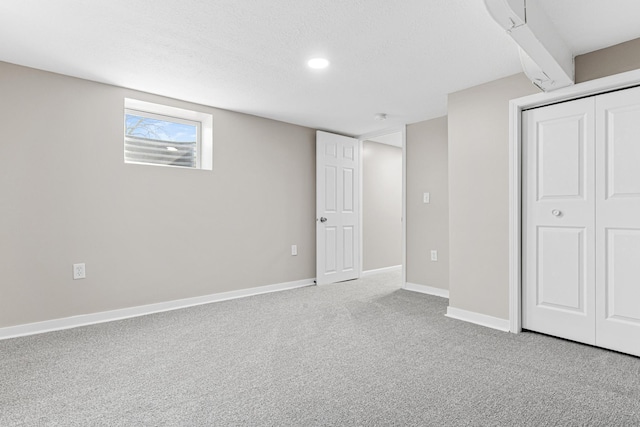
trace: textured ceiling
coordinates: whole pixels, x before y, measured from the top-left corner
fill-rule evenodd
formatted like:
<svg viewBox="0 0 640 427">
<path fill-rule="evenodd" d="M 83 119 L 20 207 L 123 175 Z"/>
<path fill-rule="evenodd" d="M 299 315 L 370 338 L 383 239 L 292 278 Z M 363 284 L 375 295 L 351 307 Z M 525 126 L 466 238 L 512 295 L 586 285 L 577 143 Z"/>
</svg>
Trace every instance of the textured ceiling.
<svg viewBox="0 0 640 427">
<path fill-rule="evenodd" d="M 267 0 L 94 0 L 1 0 L 0 5 L 0 60 L 111 84 L 340 133 L 358 135 L 446 114 L 446 94 L 521 71 L 515 44 L 490 18 L 481 0 Z M 630 16 L 621 9 L 616 16 L 627 26 L 626 32 L 614 31 L 623 25 L 611 18 L 598 27 L 599 35 L 588 38 L 579 30 L 587 20 L 595 20 L 606 4 L 631 5 L 639 0 L 542 0 L 551 13 L 566 14 L 567 8 L 556 3 L 601 5 L 592 13 L 570 14 L 564 35 L 581 39 L 566 41 L 581 52 L 626 40 L 640 27 L 627 25 Z M 323 72 L 306 68 L 306 61 L 313 56 L 327 56 L 332 65 Z M 382 123 L 374 120 L 374 113 L 387 113 L 388 119 Z M 549 14 L 557 23 L 566 19 Z"/>
<path fill-rule="evenodd" d="M 575 56 L 640 37 L 640 0 L 527 0 L 531 1 L 539 1 L 558 31 L 559 36 L 563 38 Z"/>
</svg>

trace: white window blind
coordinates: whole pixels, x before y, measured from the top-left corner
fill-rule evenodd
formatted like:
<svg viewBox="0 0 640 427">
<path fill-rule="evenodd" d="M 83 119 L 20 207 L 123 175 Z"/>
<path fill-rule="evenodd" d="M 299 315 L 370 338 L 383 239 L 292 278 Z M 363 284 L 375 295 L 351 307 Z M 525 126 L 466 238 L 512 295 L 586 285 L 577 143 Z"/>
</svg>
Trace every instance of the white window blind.
<svg viewBox="0 0 640 427">
<path fill-rule="evenodd" d="M 125 160 L 129 163 L 146 163 L 196 168 L 197 150 L 195 142 L 180 143 L 157 140 L 147 138 L 129 137 L 125 137 Z"/>
<path fill-rule="evenodd" d="M 197 168 L 197 162 L 200 128 L 199 123 L 132 110 L 125 110 L 125 161 L 129 163 L 138 163 L 177 166 L 193 168 Z"/>
</svg>

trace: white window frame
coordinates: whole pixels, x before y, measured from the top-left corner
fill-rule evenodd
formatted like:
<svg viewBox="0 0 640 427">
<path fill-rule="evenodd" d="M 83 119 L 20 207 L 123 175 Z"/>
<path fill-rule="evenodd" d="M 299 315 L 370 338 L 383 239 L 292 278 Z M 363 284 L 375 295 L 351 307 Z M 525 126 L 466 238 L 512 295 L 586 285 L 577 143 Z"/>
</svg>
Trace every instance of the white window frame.
<svg viewBox="0 0 640 427">
<path fill-rule="evenodd" d="M 213 162 L 213 120 L 212 115 L 207 113 L 143 101 L 129 98 L 125 98 L 124 103 L 124 111 L 125 115 L 129 113 L 140 116 L 186 124 L 191 125 L 196 125 L 197 129 L 196 164 L 196 168 L 186 168 L 190 169 L 212 170 Z M 184 167 L 180 166 L 165 165 L 149 163 L 127 162 L 124 163 L 149 165 L 153 166 Z"/>
</svg>

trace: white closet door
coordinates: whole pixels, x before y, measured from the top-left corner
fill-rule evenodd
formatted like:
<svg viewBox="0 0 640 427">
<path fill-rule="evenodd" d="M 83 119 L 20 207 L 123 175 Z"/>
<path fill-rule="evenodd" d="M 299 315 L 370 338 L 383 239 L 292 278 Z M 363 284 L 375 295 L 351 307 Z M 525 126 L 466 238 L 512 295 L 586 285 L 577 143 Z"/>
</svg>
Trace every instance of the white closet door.
<svg viewBox="0 0 640 427">
<path fill-rule="evenodd" d="M 523 230 L 523 328 L 590 344 L 595 344 L 595 233 L 594 214 L 595 210 L 594 151 L 594 98 L 587 98 L 523 112 Z"/>
<path fill-rule="evenodd" d="M 597 267 L 596 298 L 597 302 L 596 345 L 640 356 L 640 87 L 627 90 L 614 92 L 596 97 L 596 159 L 597 179 L 596 202 L 597 247 L 596 251 Z"/>
</svg>

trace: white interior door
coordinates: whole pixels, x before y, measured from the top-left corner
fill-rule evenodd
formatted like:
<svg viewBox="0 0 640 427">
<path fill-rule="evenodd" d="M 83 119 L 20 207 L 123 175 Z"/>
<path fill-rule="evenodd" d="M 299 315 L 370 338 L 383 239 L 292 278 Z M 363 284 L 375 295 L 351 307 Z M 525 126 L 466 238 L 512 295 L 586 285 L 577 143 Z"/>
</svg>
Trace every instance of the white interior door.
<svg viewBox="0 0 640 427">
<path fill-rule="evenodd" d="M 523 328 L 595 345 L 595 210 L 594 153 L 594 98 L 587 98 L 523 112 L 523 174 L 525 178 L 523 188 Z"/>
<path fill-rule="evenodd" d="M 596 298 L 597 302 L 596 333 L 596 345 L 640 356 L 640 87 L 596 96 L 596 165 L 597 175 L 596 206 L 597 248 L 596 252 L 597 266 Z"/>
<path fill-rule="evenodd" d="M 316 276 L 317 284 L 326 284 L 359 278 L 360 263 L 359 248 L 360 218 L 359 193 L 360 189 L 359 178 L 359 141 L 354 138 L 318 131 L 316 137 L 316 211 L 317 261 Z"/>
</svg>

